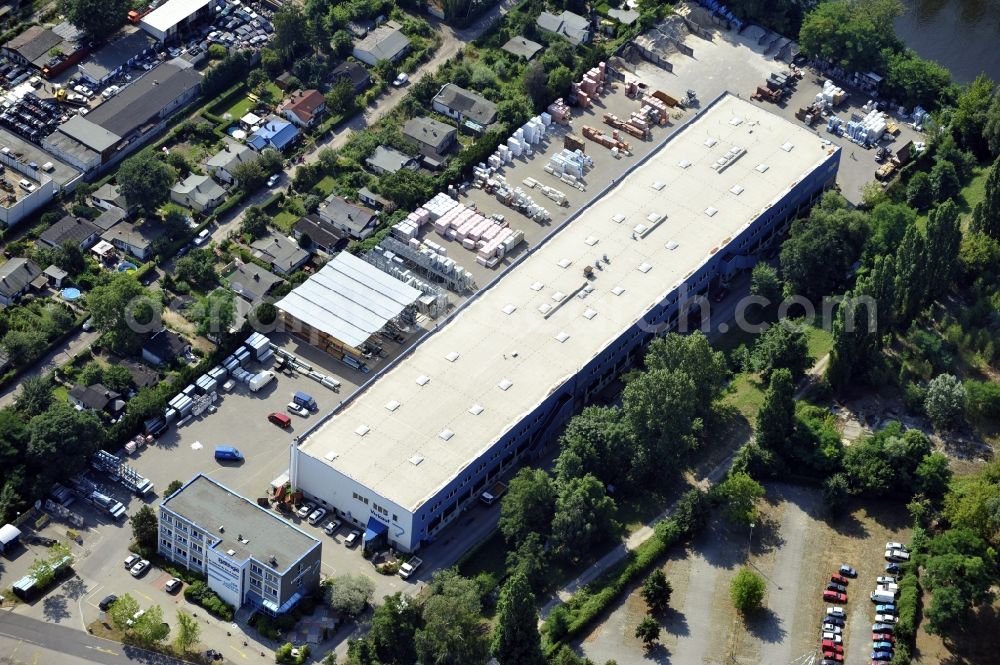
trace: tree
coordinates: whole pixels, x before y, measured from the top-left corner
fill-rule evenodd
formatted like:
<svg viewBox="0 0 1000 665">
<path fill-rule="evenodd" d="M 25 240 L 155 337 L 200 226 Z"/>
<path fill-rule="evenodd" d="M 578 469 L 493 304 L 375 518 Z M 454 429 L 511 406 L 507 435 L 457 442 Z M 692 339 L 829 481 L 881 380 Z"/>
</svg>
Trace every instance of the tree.
<svg viewBox="0 0 1000 665">
<path fill-rule="evenodd" d="M 251 193 L 256 191 L 264 185 L 268 177 L 268 173 L 264 169 L 259 159 L 255 160 L 242 162 L 232 167 L 231 174 L 238 185 L 244 192 Z"/>
<path fill-rule="evenodd" d="M 492 652 L 500 665 L 545 665 L 546 661 L 541 646 L 541 641 L 538 629 L 538 615 L 535 605 L 535 598 L 526 577 L 521 574 L 514 574 L 504 585 L 501 590 L 497 607 L 497 618 L 492 640 Z"/>
<path fill-rule="evenodd" d="M 933 183 L 930 175 L 923 171 L 919 171 L 911 177 L 906 189 L 906 200 L 909 205 L 919 210 L 925 210 L 934 202 L 934 192 Z"/>
<path fill-rule="evenodd" d="M 90 361 L 82 368 L 78 377 L 81 385 L 88 386 L 103 382 L 104 372 L 103 366 L 98 361 Z"/>
<path fill-rule="evenodd" d="M 603 485 L 593 476 L 587 475 L 580 478 L 573 478 L 561 486 L 557 499 L 555 515 L 552 522 L 552 538 L 556 548 L 568 559 L 577 559 L 593 545 L 611 536 L 616 526 L 614 521 L 615 507 L 614 501 L 606 495 Z"/>
<path fill-rule="evenodd" d="M 178 609 L 176 614 L 178 631 L 174 641 L 174 645 L 182 654 L 188 652 L 189 649 L 196 644 L 200 636 L 201 627 L 199 622 L 188 612 L 182 609 Z"/>
<path fill-rule="evenodd" d="M 860 0 L 832 0 L 820 3 L 805 15 L 799 34 L 799 41 L 804 52 L 813 58 L 831 61 L 848 71 L 869 71 L 873 69 L 881 69 L 883 49 L 895 46 L 896 41 L 891 22 L 902 13 L 903 9 L 899 0 L 879 0 L 875 2 L 864 2 Z"/>
<path fill-rule="evenodd" d="M 769 380 L 772 371 L 779 369 L 788 369 L 794 382 L 803 377 L 807 369 L 811 366 L 813 359 L 809 354 L 807 338 L 802 327 L 786 320 L 771 326 L 755 340 L 751 357 L 753 368 L 761 374 L 765 381 Z"/>
<path fill-rule="evenodd" d="M 530 532 L 547 533 L 555 511 L 556 493 L 550 476 L 544 470 L 524 467 L 511 479 L 506 495 L 502 498 L 499 528 L 509 546 L 513 548 L 523 541 Z"/>
<path fill-rule="evenodd" d="M 948 458 L 944 454 L 936 452 L 924 457 L 916 469 L 916 492 L 936 502 L 941 501 L 947 492 L 952 476 Z"/>
<path fill-rule="evenodd" d="M 953 200 L 948 199 L 930 213 L 926 228 L 927 246 L 934 249 L 927 254 L 928 283 L 946 289 L 952 282 L 958 269 L 958 258 L 962 237 L 958 207 Z"/>
<path fill-rule="evenodd" d="M 51 405 L 53 398 L 53 387 L 50 380 L 44 376 L 29 376 L 21 380 L 20 389 L 15 398 L 15 407 L 27 417 L 35 416 L 44 412 Z"/>
<path fill-rule="evenodd" d="M 983 135 L 990 155 L 995 156 L 1000 155 L 1000 95 L 994 95 L 988 111 L 986 120 L 983 131 Z"/>
<path fill-rule="evenodd" d="M 547 84 L 547 88 L 549 99 L 553 100 L 559 97 L 564 96 L 570 91 L 573 80 L 573 75 L 571 70 L 562 64 L 553 69 L 548 73 Z"/>
<path fill-rule="evenodd" d="M 627 422 L 624 418 L 621 409 L 608 407 L 588 407 L 570 420 L 559 441 L 560 454 L 556 462 L 556 477 L 560 483 L 574 476 L 580 476 L 590 473 L 606 484 L 623 487 L 630 477 L 635 456 L 636 443 Z"/>
<path fill-rule="evenodd" d="M 215 271 L 215 256 L 213 252 L 207 249 L 194 249 L 187 255 L 177 260 L 175 264 L 174 275 L 176 279 L 186 282 L 195 288 L 206 289 L 218 283 L 218 276 Z"/>
<path fill-rule="evenodd" d="M 92 41 L 100 41 L 110 36 L 123 25 L 131 5 L 128 0 L 63 0 L 61 4 L 62 11 L 70 22 L 79 29 Z"/>
<path fill-rule="evenodd" d="M 108 610 L 108 616 L 115 627 L 120 631 L 125 631 L 129 629 L 128 622 L 139 611 L 140 607 L 138 601 L 128 593 L 126 593 L 117 598 Z"/>
<path fill-rule="evenodd" d="M 101 383 L 111 390 L 121 393 L 125 393 L 130 389 L 132 382 L 131 374 L 125 366 L 118 364 L 113 364 L 103 369 L 103 379 Z"/>
<path fill-rule="evenodd" d="M 934 199 L 938 201 L 944 201 L 952 198 L 958 195 L 961 190 L 961 184 L 955 166 L 949 161 L 939 159 L 935 164 L 930 173 L 931 185 L 933 193 Z"/>
<path fill-rule="evenodd" d="M 243 218 L 240 223 L 240 233 L 243 235 L 249 235 L 251 238 L 256 239 L 263 237 L 267 232 L 269 217 L 262 207 L 258 206 L 249 206 L 244 212 Z"/>
<path fill-rule="evenodd" d="M 87 296 L 87 305 L 90 310 L 94 327 L 105 335 L 109 346 L 116 351 L 127 352 L 138 348 L 143 335 L 149 332 L 160 329 L 159 318 L 162 308 L 159 293 L 148 290 L 141 285 L 135 277 L 127 273 L 117 273 L 107 283 L 96 287 Z"/>
<path fill-rule="evenodd" d="M 870 228 L 870 235 L 866 242 L 865 249 L 865 255 L 869 257 L 890 254 L 895 251 L 902 239 L 907 228 L 915 223 L 916 213 L 910 206 L 900 203 L 894 203 L 886 201 L 878 204 L 871 210 L 868 216 Z"/>
<path fill-rule="evenodd" d="M 895 287 L 897 305 L 895 321 L 911 321 L 922 308 L 931 290 L 931 284 L 927 279 L 926 268 L 928 251 L 925 239 L 916 226 L 912 226 L 907 229 L 896 253 L 895 266 L 896 270 Z"/>
<path fill-rule="evenodd" d="M 235 295 L 230 289 L 218 288 L 198 300 L 186 309 L 186 313 L 189 319 L 196 322 L 198 334 L 218 338 L 228 338 L 229 333 L 234 324 L 236 315 Z"/>
<path fill-rule="evenodd" d="M 1000 419 L 1000 384 L 992 381 L 984 381 L 968 380 L 963 383 L 966 390 L 966 399 L 967 409 L 971 416 L 982 418 Z"/>
<path fill-rule="evenodd" d="M 928 109 L 935 109 L 948 101 L 951 84 L 950 71 L 935 62 L 921 58 L 909 49 L 889 56 L 885 78 L 882 84 L 882 92 L 891 98 L 898 100 L 907 107 L 921 106 Z"/>
<path fill-rule="evenodd" d="M 757 415 L 755 431 L 756 441 L 766 450 L 780 451 L 785 448 L 795 429 L 795 414 L 794 391 L 790 370 L 780 369 L 772 373 L 770 381 Z"/>
<path fill-rule="evenodd" d="M 2 337 L 2 345 L 6 351 L 9 358 L 18 366 L 26 366 L 36 361 L 45 353 L 48 343 L 47 336 L 42 330 L 10 330 Z"/>
<path fill-rule="evenodd" d="M 651 649 L 658 640 L 660 636 L 661 628 L 657 621 L 651 617 L 647 616 L 640 621 L 635 630 L 635 637 L 642 640 L 646 649 Z"/>
<path fill-rule="evenodd" d="M 733 578 L 730 585 L 730 597 L 735 608 L 745 616 L 761 607 L 765 593 L 766 588 L 764 580 L 757 574 L 747 567 L 743 567 Z"/>
<path fill-rule="evenodd" d="M 156 549 L 158 538 L 158 532 L 159 528 L 156 512 L 148 505 L 142 505 L 130 518 L 130 523 L 132 527 L 133 537 L 141 550 L 146 551 L 152 551 Z"/>
<path fill-rule="evenodd" d="M 968 613 L 968 603 L 962 596 L 960 590 L 952 587 L 942 587 L 935 590 L 931 603 L 926 612 L 928 621 L 926 628 L 929 633 L 941 635 L 950 633 L 956 629 L 962 624 Z"/>
<path fill-rule="evenodd" d="M 843 199 L 834 193 L 825 195 L 818 206 L 811 210 L 809 217 L 796 219 L 792 225 L 788 239 L 783 243 L 780 256 L 781 271 L 784 278 L 786 295 L 799 295 L 816 301 L 837 290 L 844 281 L 851 266 L 858 257 L 867 233 L 867 220 L 861 211 L 847 209 Z"/>
<path fill-rule="evenodd" d="M 991 166 L 986 179 L 983 199 L 975 207 L 970 225 L 970 232 L 975 233 L 981 233 L 995 240 L 1000 240 L 1000 157 Z"/>
<path fill-rule="evenodd" d="M 296 54 L 309 46 L 309 33 L 305 17 L 300 7 L 294 4 L 284 5 L 273 15 L 272 20 L 274 28 L 274 35 L 270 47 L 277 52 L 286 64 L 291 63 Z"/>
<path fill-rule="evenodd" d="M 696 420 L 696 412 L 705 405 L 698 402 L 695 383 L 687 373 L 677 370 L 653 369 L 645 372 L 627 385 L 623 393 L 623 411 L 644 451 L 644 459 L 640 459 L 640 468 L 649 469 L 671 460 L 680 460 L 695 447 L 696 441 L 694 434 L 701 423 Z"/>
<path fill-rule="evenodd" d="M 669 603 L 672 593 L 672 586 L 661 569 L 657 567 L 646 579 L 643 584 L 641 590 L 641 594 L 647 605 L 651 614 L 662 615 L 669 609 Z"/>
<path fill-rule="evenodd" d="M 695 389 L 696 405 L 695 410 L 699 417 L 706 418 L 711 412 L 713 402 L 719 398 L 729 378 L 729 373 L 724 354 L 715 350 L 702 332 L 698 331 L 688 335 L 671 333 L 653 340 L 649 346 L 644 360 L 647 368 L 653 370 L 681 371 L 692 380 Z"/>
<path fill-rule="evenodd" d="M 417 605 L 398 592 L 390 596 L 385 596 L 382 604 L 375 609 L 368 634 L 366 638 L 379 662 L 384 665 L 408 665 L 417 661 L 414 640 L 417 628 L 420 623 L 420 612 Z"/>
<path fill-rule="evenodd" d="M 150 150 L 145 150 L 125 160 L 120 167 L 117 174 L 117 182 L 121 193 L 125 198 L 129 206 L 136 206 L 147 214 L 152 214 L 168 199 L 171 187 L 176 179 L 173 169 L 162 161 Z"/>
<path fill-rule="evenodd" d="M 339 77 L 333 84 L 330 89 L 325 95 L 325 99 L 328 112 L 335 116 L 340 115 L 346 117 L 353 114 L 357 109 L 357 95 L 349 77 Z"/>
<path fill-rule="evenodd" d="M 324 587 L 325 597 L 328 604 L 334 609 L 350 616 L 357 616 L 366 608 L 374 592 L 374 583 L 367 577 L 363 575 L 354 575 L 344 574 L 326 580 Z"/>
<path fill-rule="evenodd" d="M 72 562 L 72 556 L 68 547 L 62 544 L 56 543 L 50 547 L 48 557 L 43 559 L 39 558 L 34 560 L 29 568 L 28 574 L 33 577 L 38 588 L 45 588 L 54 581 L 57 571 L 57 566 L 65 557 L 69 556 Z"/>
<path fill-rule="evenodd" d="M 174 480 L 169 483 L 165 491 L 164 497 L 168 497 L 183 487 L 183 482 L 179 480 Z"/>
<path fill-rule="evenodd" d="M 545 67 L 538 59 L 528 65 L 525 69 L 522 78 L 523 88 L 536 109 L 544 108 L 552 100 L 549 96 L 548 81 L 548 75 L 545 70 Z"/>
<path fill-rule="evenodd" d="M 163 641 L 169 635 L 169 625 L 164 620 L 162 608 L 158 605 L 153 605 L 145 610 L 143 614 L 136 620 L 132 629 L 137 638 L 142 642 L 147 644 L 151 644 Z"/>
<path fill-rule="evenodd" d="M 771 305 L 778 303 L 781 297 L 781 282 L 776 269 L 768 263 L 762 262 L 755 265 L 751 274 L 750 294 L 766 298 Z"/>
<path fill-rule="evenodd" d="M 763 486 L 745 473 L 733 473 L 715 488 L 715 492 L 724 502 L 724 511 L 727 519 L 737 524 L 748 525 L 754 522 L 757 518 L 757 501 L 764 496 L 765 492 Z"/>
<path fill-rule="evenodd" d="M 433 180 L 428 176 L 406 169 L 401 169 L 395 173 L 382 176 L 378 182 L 379 191 L 403 209 L 412 209 L 430 199 L 435 190 Z"/>
<path fill-rule="evenodd" d="M 966 392 L 962 384 L 953 374 L 941 374 L 930 381 L 926 398 L 924 404 L 924 409 L 936 429 L 951 429 L 960 423 L 965 409 Z"/>
<path fill-rule="evenodd" d="M 103 445 L 105 438 L 105 429 L 96 415 L 90 411 L 79 412 L 66 403 L 58 402 L 53 404 L 44 412 L 32 418 L 28 424 L 28 441 L 26 459 L 31 469 L 34 486 L 38 488 L 47 488 L 55 480 L 78 472 L 86 467 L 92 454 Z"/>
<path fill-rule="evenodd" d="M 473 581 L 460 576 L 454 568 L 436 572 L 430 586 L 431 594 L 424 604 L 422 615 L 424 626 L 416 631 L 415 642 L 418 662 L 439 665 L 463 665 L 486 662 L 489 651 L 489 636 L 481 618 L 481 605 L 479 588 Z"/>
<path fill-rule="evenodd" d="M 964 148 L 972 150 L 981 160 L 989 155 L 989 147 L 984 135 L 985 128 L 990 115 L 990 111 L 995 95 L 995 84 L 984 74 L 980 74 L 973 82 L 966 87 L 958 97 L 951 118 L 950 128 L 955 137 Z"/>
<path fill-rule="evenodd" d="M 330 45 L 332 50 L 335 55 L 343 57 L 349 54 L 352 50 L 353 40 L 349 32 L 343 29 L 335 31 L 330 40 Z"/>
<path fill-rule="evenodd" d="M 256 162 L 260 164 L 265 174 L 274 174 L 280 172 L 283 166 L 283 158 L 280 152 L 272 148 L 266 148 L 260 152 Z"/>
<path fill-rule="evenodd" d="M 522 539 L 516 549 L 508 551 L 506 558 L 506 571 L 508 575 L 522 574 L 526 578 L 533 589 L 542 589 L 550 582 L 549 573 L 550 569 L 548 552 L 546 550 L 544 539 L 538 533 L 530 532 Z"/>
</svg>

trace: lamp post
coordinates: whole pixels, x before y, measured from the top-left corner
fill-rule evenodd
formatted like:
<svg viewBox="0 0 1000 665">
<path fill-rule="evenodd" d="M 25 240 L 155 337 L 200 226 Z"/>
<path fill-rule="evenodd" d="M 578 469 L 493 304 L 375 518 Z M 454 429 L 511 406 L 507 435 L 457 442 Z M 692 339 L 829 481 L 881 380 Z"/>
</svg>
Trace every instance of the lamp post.
<svg viewBox="0 0 1000 665">
<path fill-rule="evenodd" d="M 752 542 L 752 536 L 753 528 L 755 527 L 755 523 L 751 521 L 750 526 L 750 531 L 748 543 L 747 557 L 748 562 L 750 557 L 751 552 Z"/>
</svg>

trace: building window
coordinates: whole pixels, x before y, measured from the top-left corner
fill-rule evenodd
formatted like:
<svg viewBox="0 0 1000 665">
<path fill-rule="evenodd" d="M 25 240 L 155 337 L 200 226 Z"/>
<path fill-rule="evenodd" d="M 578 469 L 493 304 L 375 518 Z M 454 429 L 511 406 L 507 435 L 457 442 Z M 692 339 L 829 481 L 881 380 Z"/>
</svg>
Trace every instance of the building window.
<svg viewBox="0 0 1000 665">
<path fill-rule="evenodd" d="M 250 577 L 249 579 L 251 586 L 257 587 L 261 587 L 261 581 L 258 579 L 254 577 Z"/>
<path fill-rule="evenodd" d="M 396 514 L 393 514 L 392 517 L 392 521 L 397 522 L 398 520 L 398 518 Z"/>
</svg>

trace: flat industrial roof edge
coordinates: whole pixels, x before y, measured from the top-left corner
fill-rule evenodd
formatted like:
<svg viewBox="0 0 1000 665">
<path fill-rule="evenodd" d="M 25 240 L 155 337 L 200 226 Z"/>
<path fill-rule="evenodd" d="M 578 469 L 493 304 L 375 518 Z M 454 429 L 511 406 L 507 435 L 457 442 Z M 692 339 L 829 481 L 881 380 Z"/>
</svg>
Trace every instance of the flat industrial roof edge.
<svg viewBox="0 0 1000 665">
<path fill-rule="evenodd" d="M 607 183 L 541 243 L 523 255 L 507 270 L 500 274 L 432 331 L 422 336 L 412 348 L 362 385 L 358 391 L 296 439 L 301 451 L 333 468 L 405 508 L 415 510 L 457 476 L 494 444 L 496 440 L 532 411 L 570 376 L 603 351 L 611 343 L 643 317 L 650 307 L 661 301 L 689 276 L 713 258 L 721 243 L 726 243 L 754 222 L 761 213 L 827 160 L 837 150 L 836 146 L 825 146 L 815 134 L 767 111 L 725 92 L 679 126 L 644 157 L 636 161 L 617 182 Z M 488 312 L 478 321 L 476 312 L 482 310 L 482 303 L 503 291 L 511 291 L 515 288 L 527 290 L 533 270 L 546 277 L 545 281 L 559 283 L 565 293 L 572 293 L 573 283 L 584 281 L 582 273 L 575 277 L 582 264 L 561 272 L 546 265 L 525 265 L 530 261 L 534 264 L 542 259 L 532 259 L 542 252 L 559 251 L 560 246 L 570 247 L 570 254 L 577 261 L 590 259 L 580 254 L 591 250 L 570 246 L 577 242 L 590 241 L 591 237 L 584 238 L 588 229 L 605 223 L 590 214 L 610 200 L 609 194 L 624 187 L 637 187 L 650 185 L 654 191 L 647 192 L 649 202 L 661 194 L 661 189 L 676 199 L 667 202 L 672 206 L 665 211 L 671 220 L 661 228 L 675 227 L 683 244 L 695 245 L 694 249 L 672 254 L 676 246 L 664 248 L 663 241 L 668 238 L 667 234 L 650 233 L 655 238 L 652 244 L 645 248 L 658 268 L 652 274 L 666 277 L 642 288 L 639 294 L 643 301 L 632 305 L 637 315 L 618 320 L 619 325 L 602 334 L 599 344 L 588 342 L 585 356 L 576 364 L 562 369 L 555 367 L 551 358 L 545 358 L 545 365 L 532 365 L 536 368 L 548 366 L 548 371 L 529 373 L 517 391 L 523 394 L 525 390 L 530 393 L 530 399 L 518 404 L 515 411 L 492 408 L 502 412 L 502 419 L 478 416 L 474 426 L 455 410 L 440 414 L 440 402 L 462 400 L 471 405 L 477 394 L 483 394 L 492 399 L 497 398 L 496 394 L 481 392 L 496 388 L 496 375 L 488 380 L 474 365 L 467 365 L 465 372 L 449 371 L 442 358 L 428 357 L 429 347 L 441 347 L 463 333 L 476 332 L 490 333 L 490 326 L 501 328 L 506 319 L 497 312 Z M 766 123 L 748 142 L 755 146 L 754 154 L 760 152 L 774 157 L 774 164 L 779 168 L 767 169 L 754 168 L 752 156 L 744 159 L 739 168 L 729 169 L 729 175 L 716 182 L 708 174 L 692 176 L 699 186 L 686 189 L 666 187 L 654 179 L 662 171 L 664 180 L 682 180 L 688 169 L 677 162 L 679 175 L 670 168 L 671 157 L 664 152 L 672 143 L 680 150 L 689 149 L 700 168 L 706 168 L 729 147 L 736 147 L 734 142 L 714 147 L 717 141 L 701 143 L 701 134 L 690 134 L 704 128 L 706 137 L 712 128 L 710 119 L 722 128 L 716 133 L 726 140 L 740 134 L 752 134 L 759 124 Z M 632 195 L 621 199 L 614 199 L 614 209 L 631 206 L 644 208 L 629 218 L 629 223 L 617 225 L 618 231 L 600 226 L 601 240 L 608 242 L 593 249 L 600 254 L 603 247 L 621 250 L 621 255 L 630 259 L 643 256 L 635 250 L 642 244 L 627 241 L 633 224 L 648 212 L 649 204 Z M 405 404 L 407 398 L 417 399 L 420 405 L 420 423 L 394 423 L 405 412 L 405 408 L 389 413 L 383 410 L 383 398 L 393 394 Z M 624 272 L 618 266 L 619 254 L 614 254 L 616 260 L 603 274 L 620 273 L 621 280 L 634 280 L 633 290 L 643 284 L 635 273 L 649 273 L 648 263 L 628 265 Z M 424 402 L 415 392 L 415 379 L 418 372 L 431 377 L 431 385 L 443 385 L 446 390 L 433 392 L 438 401 L 426 394 Z M 460 428 L 449 423 L 463 419 L 462 427 L 470 426 L 474 430 L 459 431 L 469 443 L 461 446 L 461 439 L 445 438 L 435 434 L 440 425 L 449 431 Z M 738 213 L 715 216 L 718 211 L 711 207 L 697 208 L 701 199 L 713 200 L 717 198 L 737 209 Z M 522 301 L 526 298 L 544 301 L 552 288 L 546 288 L 543 295 L 517 292 L 518 307 L 536 318 L 542 318 L 530 311 L 539 303 L 533 302 L 526 307 Z M 596 306 L 608 306 L 602 312 L 605 319 L 616 319 L 616 305 L 608 305 L 607 293 L 599 293 L 594 300 L 584 300 L 583 304 L 592 303 Z M 513 362 L 504 354 L 504 362 L 510 362 L 510 373 L 518 374 L 517 366 L 522 366 L 540 351 L 534 348 L 521 348 L 521 358 Z M 733 125 L 736 115 L 723 117 L 723 103 L 730 104 L 737 114 L 747 114 L 748 124 L 737 132 L 742 120 Z M 482 361 L 484 351 L 475 345 L 469 348 L 457 347 L 453 350 Z M 549 348 L 549 340 L 542 338 L 533 346 L 546 346 L 545 352 L 563 355 L 573 346 Z M 740 197 L 744 189 L 738 183 L 729 188 L 729 182 L 741 174 L 745 176 L 749 190 L 747 196 Z M 493 369 L 509 366 L 499 364 L 499 349 L 494 349 L 488 357 Z M 672 272 L 672 259 L 689 255 L 691 260 Z M 641 171 L 653 160 L 664 160 L 656 173 Z M 531 383 L 532 374 L 552 374 L 540 385 Z M 582 325 L 560 312 L 554 318 L 576 326 Z M 525 325 L 534 325 L 539 329 L 553 327 L 525 318 Z M 415 471 L 417 465 L 408 459 L 413 452 L 420 456 L 419 471 Z M 455 331 L 459 320 L 466 321 L 462 331 L 448 335 L 446 331 Z M 772 141 L 762 146 L 760 137 L 769 131 Z M 369 428 L 360 436 L 355 430 L 356 422 Z M 434 446 L 441 459 L 431 460 L 429 450 Z M 703 234 L 701 226 L 712 227 L 716 234 Z M 807 153 L 811 146 L 822 150 L 814 157 Z M 328 452 L 335 452 L 334 462 L 324 462 Z M 400 376 L 407 363 L 412 375 Z M 800 145 L 799 151 L 793 151 L 790 138 Z M 524 285 L 506 288 L 515 281 L 525 281 Z M 460 390 L 449 379 L 464 383 Z M 490 430 L 481 436 L 475 435 L 484 427 Z M 759 181 L 766 185 L 755 190 L 753 185 Z M 392 434 L 401 435 L 405 431 L 407 438 L 392 438 Z M 600 289 L 610 284 L 601 277 Z M 435 419 L 436 415 L 446 415 L 445 422 Z M 389 381 L 388 373 L 395 373 L 396 381 Z M 576 233 L 570 233 L 570 225 L 577 225 Z M 433 370 L 420 372 L 421 368 L 432 366 Z M 421 426 L 429 431 L 414 431 Z M 387 434 L 385 440 L 380 440 L 380 434 Z M 487 403 L 487 414 L 492 407 Z M 780 168 L 790 158 L 785 168 Z M 568 298 L 575 303 L 571 294 Z"/>
</svg>

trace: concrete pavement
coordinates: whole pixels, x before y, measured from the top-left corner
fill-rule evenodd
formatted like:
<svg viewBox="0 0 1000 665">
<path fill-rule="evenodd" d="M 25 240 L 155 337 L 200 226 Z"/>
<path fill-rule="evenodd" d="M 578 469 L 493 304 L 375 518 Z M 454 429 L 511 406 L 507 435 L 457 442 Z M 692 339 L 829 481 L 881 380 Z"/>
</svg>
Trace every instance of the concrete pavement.
<svg viewBox="0 0 1000 665">
<path fill-rule="evenodd" d="M 76 354 L 89 348 L 99 337 L 100 333 L 93 331 L 88 332 L 79 330 L 40 360 L 31 369 L 24 372 L 18 380 L 7 387 L 0 394 L 0 407 L 5 407 L 13 403 L 16 393 L 21 381 L 30 376 L 39 376 L 44 375 L 71 361 Z"/>
</svg>

